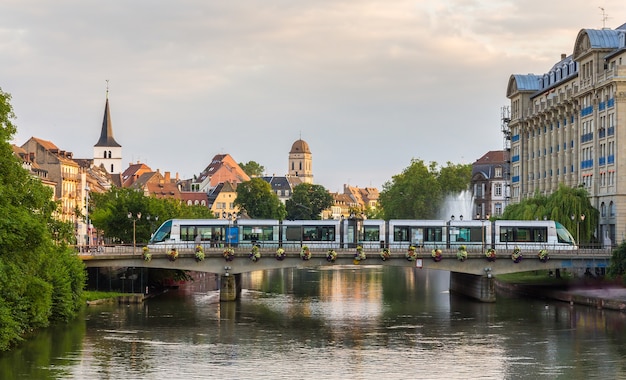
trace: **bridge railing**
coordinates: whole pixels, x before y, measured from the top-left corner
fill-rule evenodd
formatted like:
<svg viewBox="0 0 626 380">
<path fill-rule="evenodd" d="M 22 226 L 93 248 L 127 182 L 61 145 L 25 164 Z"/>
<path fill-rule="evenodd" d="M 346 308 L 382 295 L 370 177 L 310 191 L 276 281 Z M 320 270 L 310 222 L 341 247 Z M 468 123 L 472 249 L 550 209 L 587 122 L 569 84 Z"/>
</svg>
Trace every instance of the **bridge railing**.
<svg viewBox="0 0 626 380">
<path fill-rule="evenodd" d="M 120 244 L 118 245 L 75 246 L 76 254 L 107 255 L 141 255 L 146 244 L 136 245 Z M 571 250 L 552 250 L 547 248 L 550 257 L 570 257 L 574 256 L 593 257 L 610 257 L 612 252 L 611 248 L 582 248 Z M 152 254 L 167 253 L 174 247 L 181 253 L 192 253 L 195 249 L 195 244 L 178 244 L 149 249 Z M 201 244 L 206 254 L 220 254 L 229 245 L 217 243 L 218 244 Z M 482 246 L 467 246 L 468 256 L 472 258 L 484 257 L 484 251 Z M 247 244 L 232 244 L 231 246 L 237 254 L 249 253 L 253 244 Z M 295 254 L 300 252 L 302 246 L 297 242 L 296 244 L 283 244 L 283 248 L 287 254 Z M 327 244 L 310 244 L 309 249 L 314 253 L 324 253 L 332 247 Z M 274 254 L 279 246 L 268 244 L 259 244 L 260 249 L 265 255 Z M 495 252 L 498 258 L 507 258 L 513 253 L 514 247 L 499 249 Z M 416 251 L 419 257 L 426 258 L 430 257 L 432 249 L 428 247 L 418 247 Z M 396 246 L 389 249 L 392 256 L 403 255 L 407 250 L 407 246 Z M 383 249 L 365 245 L 362 249 L 370 256 L 378 254 Z M 530 248 L 521 250 L 523 256 L 529 258 L 534 257 L 539 253 L 538 249 Z M 444 257 L 456 257 L 457 248 L 441 248 Z M 338 254 L 345 255 L 357 252 L 354 247 L 336 249 Z"/>
</svg>

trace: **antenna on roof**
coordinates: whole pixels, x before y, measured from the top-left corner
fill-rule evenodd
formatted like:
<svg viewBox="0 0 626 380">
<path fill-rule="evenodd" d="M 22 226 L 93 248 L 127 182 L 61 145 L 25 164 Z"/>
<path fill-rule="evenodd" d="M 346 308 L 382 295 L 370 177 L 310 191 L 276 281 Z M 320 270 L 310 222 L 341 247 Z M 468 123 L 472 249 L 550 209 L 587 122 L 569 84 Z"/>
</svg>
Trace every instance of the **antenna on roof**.
<svg viewBox="0 0 626 380">
<path fill-rule="evenodd" d="M 599 7 L 599 8 L 602 12 L 602 28 L 605 29 L 606 27 L 606 22 L 609 17 L 608 16 L 605 12 L 605 9 L 603 7 Z"/>
</svg>

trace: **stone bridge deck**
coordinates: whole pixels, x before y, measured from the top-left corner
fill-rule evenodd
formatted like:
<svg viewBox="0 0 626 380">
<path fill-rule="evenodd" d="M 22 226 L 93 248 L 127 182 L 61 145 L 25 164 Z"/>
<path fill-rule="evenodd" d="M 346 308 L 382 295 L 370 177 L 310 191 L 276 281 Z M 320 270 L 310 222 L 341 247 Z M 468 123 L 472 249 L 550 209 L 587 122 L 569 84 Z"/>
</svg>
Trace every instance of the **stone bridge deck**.
<svg viewBox="0 0 626 380">
<path fill-rule="evenodd" d="M 389 259 L 383 261 L 380 256 L 380 251 L 372 250 L 366 251 L 367 259 L 360 261 L 354 261 L 354 249 L 337 250 L 337 258 L 334 263 L 326 260 L 326 250 L 312 251 L 312 257 L 308 260 L 302 260 L 298 251 L 286 251 L 285 260 L 277 260 L 273 249 L 261 249 L 261 258 L 256 262 L 249 259 L 249 248 L 236 248 L 233 261 L 227 261 L 222 257 L 223 248 L 210 248 L 205 250 L 205 260 L 196 261 L 193 249 L 180 249 L 178 260 L 170 261 L 169 256 L 165 251 L 151 251 L 151 260 L 147 261 L 142 258 L 142 249 L 138 247 L 118 246 L 114 247 L 106 247 L 100 252 L 83 253 L 79 255 L 87 267 L 137 267 L 175 269 L 205 272 L 219 274 L 237 274 L 263 270 L 287 268 L 301 268 L 330 266 L 381 265 L 404 267 L 414 267 L 486 276 L 535 270 L 564 268 L 579 269 L 605 267 L 609 266 L 610 250 L 591 250 L 555 251 L 550 253 L 550 259 L 545 263 L 538 259 L 536 252 L 523 252 L 523 259 L 518 263 L 511 261 L 512 250 L 498 251 L 496 260 L 489 263 L 482 252 L 468 252 L 468 258 L 464 261 L 459 261 L 456 256 L 456 250 L 443 250 L 443 259 L 436 263 L 431 257 L 430 250 L 417 250 L 417 260 L 409 261 L 405 256 L 405 251 L 392 251 Z"/>
</svg>

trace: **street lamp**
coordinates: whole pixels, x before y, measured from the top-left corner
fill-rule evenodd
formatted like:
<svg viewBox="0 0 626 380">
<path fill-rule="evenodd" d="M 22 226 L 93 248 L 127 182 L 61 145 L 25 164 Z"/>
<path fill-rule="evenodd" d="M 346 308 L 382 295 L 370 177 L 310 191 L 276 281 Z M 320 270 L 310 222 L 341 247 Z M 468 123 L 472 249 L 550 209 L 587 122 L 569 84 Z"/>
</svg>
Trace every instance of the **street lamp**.
<svg viewBox="0 0 626 380">
<path fill-rule="evenodd" d="M 580 235 L 580 223 L 584 221 L 586 216 L 584 215 L 586 214 L 581 214 L 579 218 L 575 218 L 577 217 L 573 214 L 571 214 L 570 218 L 572 219 L 571 220 L 576 222 L 577 228 L 577 232 L 576 241 L 578 245 L 579 248 L 580 244 L 579 237 Z"/>
<path fill-rule="evenodd" d="M 136 221 L 140 219 L 141 217 L 141 212 L 139 212 L 135 215 L 134 216 L 132 212 L 128 212 L 127 217 L 132 220 L 133 224 L 133 255 L 135 254 L 136 248 Z"/>
<path fill-rule="evenodd" d="M 489 214 L 485 215 L 485 217 L 482 217 L 481 214 L 477 213 L 476 215 L 476 219 L 480 219 L 481 220 L 482 230 L 481 228 L 482 246 L 482 250 L 485 251 L 485 221 L 488 221 L 490 217 Z"/>
<path fill-rule="evenodd" d="M 151 221 L 151 216 L 147 214 L 146 219 L 149 223 L 150 227 L 151 238 L 153 234 L 153 223 Z M 159 223 L 158 222 L 159 216 L 157 215 L 153 217 L 155 222 Z"/>
<path fill-rule="evenodd" d="M 89 250 L 90 246 L 90 237 L 91 233 L 90 231 L 89 210 L 89 195 L 90 189 L 88 184 L 85 188 L 86 195 L 85 196 L 85 211 L 86 233 L 86 238 L 87 250 Z"/>
</svg>

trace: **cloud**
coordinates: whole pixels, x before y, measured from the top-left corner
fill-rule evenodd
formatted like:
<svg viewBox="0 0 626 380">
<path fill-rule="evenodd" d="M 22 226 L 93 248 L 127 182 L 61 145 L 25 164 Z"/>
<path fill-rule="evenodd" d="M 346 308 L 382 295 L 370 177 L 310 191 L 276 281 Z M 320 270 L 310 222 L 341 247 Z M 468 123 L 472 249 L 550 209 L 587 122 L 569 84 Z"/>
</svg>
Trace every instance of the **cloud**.
<svg viewBox="0 0 626 380">
<path fill-rule="evenodd" d="M 392 1 L 320 0 L 301 2 L 282 0 L 219 2 L 188 0 L 175 2 L 119 1 L 109 2 L 10 0 L 0 3 L 0 88 L 12 94 L 18 129 L 15 143 L 21 144 L 31 136 L 47 139 L 80 157 L 89 157 L 99 136 L 108 79 L 114 134 L 123 149 L 125 162 L 144 161 L 152 167 L 190 177 L 202 170 L 216 153 L 230 153 L 239 162 L 254 160 L 265 166 L 269 173 L 286 174 L 289 148 L 301 136 L 312 147 L 315 182 L 337 191 L 344 184 L 379 187 L 410 164 L 412 158 L 438 162 L 471 163 L 488 151 L 501 149 L 500 108 L 508 103 L 505 93 L 509 76 L 514 73 L 545 72 L 565 53 L 570 54 L 579 29 L 603 26 L 599 9 L 580 0 L 544 2 L 534 0 L 512 1 Z M 626 18 L 618 1 L 603 1 L 611 22 Z"/>
</svg>

